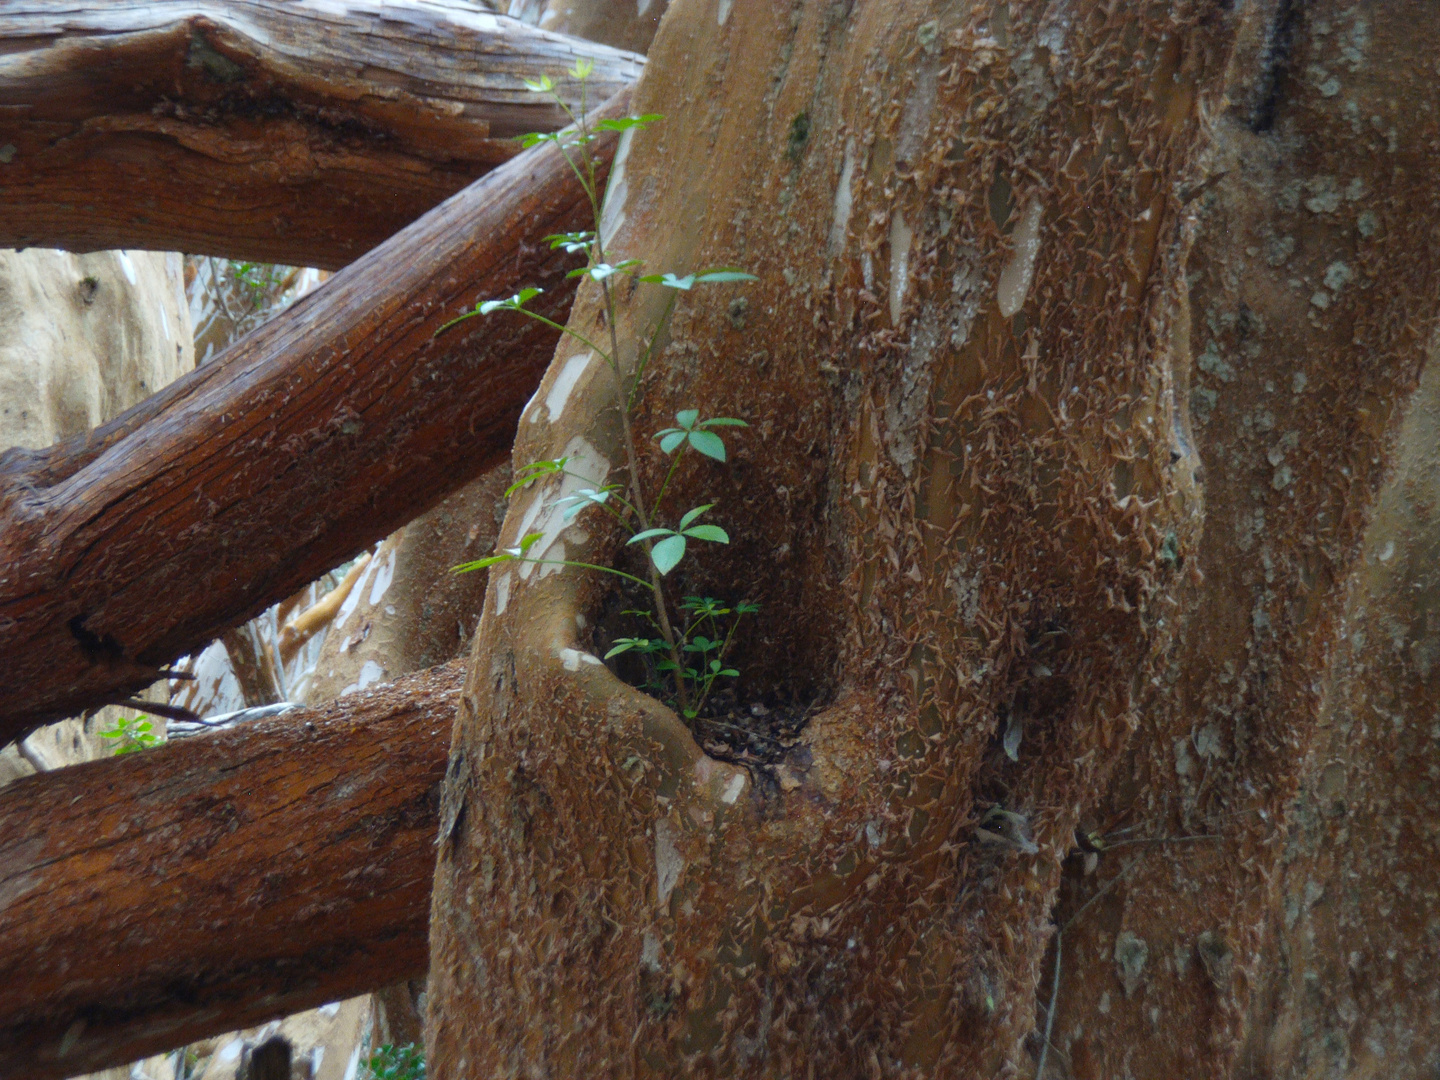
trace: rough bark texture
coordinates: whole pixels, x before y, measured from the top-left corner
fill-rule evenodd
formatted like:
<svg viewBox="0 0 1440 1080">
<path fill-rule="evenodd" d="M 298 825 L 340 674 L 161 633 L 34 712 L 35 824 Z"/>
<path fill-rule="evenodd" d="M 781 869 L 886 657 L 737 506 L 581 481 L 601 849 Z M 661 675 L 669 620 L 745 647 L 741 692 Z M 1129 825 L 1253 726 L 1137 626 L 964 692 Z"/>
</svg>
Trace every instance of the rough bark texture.
<svg viewBox="0 0 1440 1080">
<path fill-rule="evenodd" d="M 1367 521 L 1435 328 L 1435 112 L 1403 106 L 1433 94 L 1436 23 L 1422 4 L 961 4 L 752 5 L 676 0 L 657 34 L 635 106 L 669 118 L 629 144 L 612 181 L 611 258 L 641 258 L 650 272 L 741 264 L 763 279 L 682 300 L 636 418 L 643 439 L 683 408 L 750 419 L 727 468 L 681 472 L 676 507 L 712 501 L 733 542 L 680 575 L 673 592 L 761 598 L 766 608 L 738 656 L 747 700 L 813 694 L 820 707 L 782 761 L 737 767 L 706 755 L 674 714 L 603 667 L 609 583 L 572 568 L 496 568 L 472 658 L 446 785 L 432 922 L 431 1075 L 443 1080 L 527 1070 L 552 1076 L 993 1076 L 1109 1076 L 1372 1075 L 1428 1076 L 1435 1069 L 1434 938 L 1414 960 L 1401 954 L 1399 929 L 1343 944 L 1389 897 L 1346 896 L 1332 923 L 1298 923 L 1302 908 L 1364 879 L 1433 891 L 1391 815 L 1423 798 L 1427 759 L 1404 757 L 1405 798 L 1370 795 L 1353 834 L 1382 847 L 1375 861 L 1335 857 L 1301 792 L 1304 778 L 1332 804 L 1340 774 L 1306 760 L 1326 694 L 1355 694 L 1327 664 Z M 591 482 L 618 477 L 624 454 L 605 367 L 567 342 L 520 425 L 515 464 L 569 453 Z M 572 481 L 533 486 L 511 505 L 501 543 L 538 530 L 534 556 L 608 563 L 619 543 L 594 510 L 567 527 L 554 500 Z M 665 298 L 624 290 L 617 326 L 629 356 Z M 1079 828 L 1113 835 L 1094 876 L 1075 853 Z M 598 298 L 582 292 L 571 325 L 595 333 Z M 1392 693 L 1421 695 L 1423 648 Z M 1058 926 L 1066 926 L 1056 1016 L 1049 1016 Z M 977 826 L 994 807 L 1010 813 L 1008 837 Z M 1309 926 L 1328 950 L 1324 965 L 1307 960 Z M 1376 741 L 1378 759 L 1409 751 Z"/>
<path fill-rule="evenodd" d="M 587 203 L 557 150 L 546 145 L 503 166 L 349 267 L 223 355 L 91 434 L 43 451 L 9 451 L 0 463 L 0 741 L 154 681 L 156 668 L 280 600 L 504 458 L 519 414 L 553 349 L 554 332 L 522 317 L 462 324 L 437 337 L 439 326 L 479 298 L 508 295 L 522 284 L 543 284 L 538 310 L 563 319 L 572 294 L 563 276 L 575 259 L 549 250 L 540 237 L 584 225 Z M 614 137 L 596 144 L 603 157 L 613 151 Z"/>
<path fill-rule="evenodd" d="M 423 973 L 438 797 L 461 672 L 456 663 L 375 688 L 322 709 L 308 709 L 140 753 L 16 781 L 0 792 L 0 1073 L 39 1080 L 120 1064 L 240 1026 L 263 1021 Z"/>
<path fill-rule="evenodd" d="M 115 0 L 85 8 L 52 0 L 9 0 L 0 7 L 0 181 L 5 193 L 0 245 L 58 247 L 76 251 L 115 248 L 174 250 L 293 265 L 340 268 L 519 151 L 513 136 L 566 123 L 559 107 L 525 89 L 523 80 L 547 73 L 557 77 L 581 55 L 596 59 L 592 105 L 632 83 L 644 61 L 638 56 L 536 29 L 453 0 L 282 2 L 278 0 Z"/>
</svg>

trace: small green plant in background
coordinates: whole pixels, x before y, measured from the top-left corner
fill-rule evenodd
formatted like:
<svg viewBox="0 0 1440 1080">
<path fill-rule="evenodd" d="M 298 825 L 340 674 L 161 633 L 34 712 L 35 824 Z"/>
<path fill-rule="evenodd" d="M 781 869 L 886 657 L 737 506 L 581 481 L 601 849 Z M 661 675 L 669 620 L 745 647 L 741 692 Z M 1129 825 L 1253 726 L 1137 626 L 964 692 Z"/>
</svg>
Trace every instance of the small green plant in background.
<svg viewBox="0 0 1440 1080">
<path fill-rule="evenodd" d="M 364 1062 L 372 1080 L 426 1080 L 426 1065 L 422 1047 L 415 1044 L 397 1046 L 386 1044 L 375 1050 Z"/>
<path fill-rule="evenodd" d="M 117 741 L 114 751 L 115 756 L 146 750 L 160 745 L 163 741 L 161 737 L 153 733 L 153 723 L 142 715 L 131 718 L 118 718 L 116 728 L 100 733 L 100 737 Z"/>
<path fill-rule="evenodd" d="M 275 265 L 231 260 L 226 264 L 232 277 L 248 295 L 252 310 L 257 310 L 266 303 L 270 295 L 283 280 L 286 268 Z"/>
<path fill-rule="evenodd" d="M 740 673 L 727 663 L 741 619 L 760 610 L 750 600 L 730 605 L 714 599 L 688 596 L 675 606 L 667 596 L 664 578 L 682 562 L 694 542 L 729 544 L 729 535 L 720 525 L 701 520 L 716 504 L 706 503 L 676 511 L 666 501 L 672 479 L 689 451 L 723 465 L 729 457 L 719 430 L 749 426 L 733 416 L 702 418 L 698 409 L 680 410 L 675 425 L 655 434 L 656 449 L 670 460 L 663 481 L 653 496 L 645 490 L 640 468 L 641 448 L 631 421 L 641 380 L 681 295 L 701 286 L 756 280 L 753 274 L 725 266 L 679 276 L 673 273 L 645 274 L 638 259 L 609 263 L 600 232 L 604 206 L 590 145 L 602 131 L 620 133 L 661 121 L 658 114 L 602 120 L 592 128 L 586 114 L 586 83 L 593 63 L 582 59 L 569 71 L 582 87 L 579 115 L 569 109 L 548 77 L 526 83 L 532 92 L 550 95 L 574 123 L 561 132 L 528 134 L 521 140 L 526 148 L 548 142 L 556 144 L 582 185 L 591 205 L 594 230 L 548 236 L 551 249 L 587 255 L 586 265 L 570 272 L 569 278 L 587 277 L 601 287 L 609 342 L 601 344 L 526 307 L 542 290 L 527 287 L 508 299 L 486 300 L 440 328 L 437 334 L 466 319 L 509 310 L 537 320 L 578 341 L 604 360 L 611 372 L 626 457 L 625 482 L 578 490 L 559 501 L 566 523 L 593 505 L 614 518 L 629 535 L 627 545 L 639 545 L 645 557 L 644 578 L 615 568 L 564 559 L 544 559 L 529 554 L 543 533 L 529 533 L 514 547 L 454 568 L 463 573 L 510 561 L 561 565 L 610 573 L 639 586 L 648 594 L 650 607 L 624 612 L 641 620 L 656 636 L 616 638 L 605 659 L 631 652 L 641 659 L 648 677 L 642 687 L 666 700 L 689 720 L 697 717 L 719 679 L 735 679 Z M 641 283 L 670 291 L 661 318 L 625 353 L 616 330 L 616 284 L 627 277 L 633 289 Z M 533 462 L 520 468 L 506 496 L 557 475 L 586 478 L 567 469 L 568 458 Z"/>
</svg>

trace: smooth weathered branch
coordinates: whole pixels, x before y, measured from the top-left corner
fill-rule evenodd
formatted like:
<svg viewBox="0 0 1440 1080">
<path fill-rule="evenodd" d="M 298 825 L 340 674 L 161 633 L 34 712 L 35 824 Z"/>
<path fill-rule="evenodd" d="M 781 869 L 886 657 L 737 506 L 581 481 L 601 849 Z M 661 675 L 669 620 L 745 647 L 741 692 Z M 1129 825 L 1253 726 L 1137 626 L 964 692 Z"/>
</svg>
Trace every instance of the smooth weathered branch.
<svg viewBox="0 0 1440 1080">
<path fill-rule="evenodd" d="M 178 742 L 153 751 L 79 765 L 0 788 L 0 1077 L 57 1078 L 124 1063 L 205 1037 L 423 974 L 427 964 L 427 928 L 440 788 L 463 666 L 457 661 L 333 703 Z"/>
<path fill-rule="evenodd" d="M 119 697 L 153 681 L 156 667 L 198 647 L 386 535 L 509 454 L 517 419 L 553 353 L 556 334 L 517 314 L 468 321 L 437 337 L 437 329 L 479 298 L 509 295 L 524 284 L 547 289 L 533 304 L 552 319 L 565 319 L 574 290 L 564 276 L 576 260 L 543 244 L 545 234 L 584 227 L 591 209 L 559 151 L 547 144 L 516 158 L 441 205 L 219 357 L 87 436 L 40 451 L 13 450 L 0 457 L 0 745 L 43 723 Z M 593 144 L 608 163 L 615 136 Z M 624 109 L 626 95 L 618 95 L 606 109 Z"/>
<path fill-rule="evenodd" d="M 125 0 L 82 8 L 37 0 L 0 2 L 0 245 L 58 247 L 79 251 L 113 248 L 166 249 L 333 269 L 350 262 L 518 151 L 514 134 L 559 128 L 566 120 L 554 103 L 525 90 L 524 79 L 559 74 L 581 56 L 595 59 L 592 88 L 600 101 L 634 82 L 644 58 L 440 0 L 346 0 L 343 4 L 270 0 Z"/>
</svg>

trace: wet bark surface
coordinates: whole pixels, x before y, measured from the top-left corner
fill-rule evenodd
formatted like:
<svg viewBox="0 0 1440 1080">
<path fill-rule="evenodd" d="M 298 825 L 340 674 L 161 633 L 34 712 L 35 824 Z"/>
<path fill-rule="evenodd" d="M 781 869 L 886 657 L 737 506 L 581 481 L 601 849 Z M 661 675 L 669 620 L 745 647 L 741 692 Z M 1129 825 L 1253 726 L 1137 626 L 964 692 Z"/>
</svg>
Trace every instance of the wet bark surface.
<svg viewBox="0 0 1440 1080">
<path fill-rule="evenodd" d="M 328 269 L 344 266 L 519 151 L 516 134 L 554 130 L 568 121 L 560 107 L 525 90 L 524 79 L 560 74 L 583 55 L 596 61 L 593 105 L 632 83 L 644 61 L 634 54 L 536 29 L 463 3 L 351 0 L 342 4 L 173 0 L 157 3 L 113 2 L 91 6 L 13 0 L 0 7 L 0 175 L 5 195 L 0 244 L 86 251 L 113 248 L 168 250 Z"/>
<path fill-rule="evenodd" d="M 157 668 L 287 596 L 504 459 L 516 420 L 553 351 L 554 331 L 521 318 L 463 323 L 438 336 L 440 327 L 477 301 L 538 283 L 547 290 L 536 307 L 563 319 L 573 293 L 563 276 L 575 261 L 540 242 L 543 235 L 583 226 L 588 205 L 558 151 L 543 146 L 499 169 L 362 258 L 226 353 L 87 436 L 40 451 L 13 450 L 0 458 L 0 678 L 0 739 L 11 739 L 44 722 L 114 698 L 155 680 Z M 614 137 L 596 144 L 602 154 L 613 152 Z"/>
<path fill-rule="evenodd" d="M 145 752 L 85 764 L 15 781 L 0 793 L 0 1075 L 55 1079 L 126 1062 L 424 973 L 427 958 L 427 920 L 444 753 L 461 681 L 461 666 L 453 663 L 349 696 L 323 708 L 296 710 L 221 732 L 197 735 Z"/>
</svg>

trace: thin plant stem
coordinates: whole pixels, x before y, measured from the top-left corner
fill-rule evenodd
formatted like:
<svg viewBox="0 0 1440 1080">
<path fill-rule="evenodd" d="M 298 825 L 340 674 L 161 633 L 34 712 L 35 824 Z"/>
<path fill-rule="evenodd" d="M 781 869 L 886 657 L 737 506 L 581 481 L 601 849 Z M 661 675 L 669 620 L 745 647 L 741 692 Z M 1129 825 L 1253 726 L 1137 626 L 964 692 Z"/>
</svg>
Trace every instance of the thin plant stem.
<svg viewBox="0 0 1440 1080">
<path fill-rule="evenodd" d="M 611 365 L 616 377 L 617 401 L 619 408 L 631 491 L 642 531 L 651 528 L 644 508 L 648 502 L 644 493 L 629 406 L 630 398 L 621 369 L 614 293 L 608 277 L 601 281 L 607 327 L 611 345 Z M 657 620 L 675 666 L 674 679 L 677 699 L 682 711 L 688 711 L 688 697 L 677 638 L 669 618 L 668 605 L 660 575 L 653 559 L 651 541 L 641 541 L 647 564 L 650 589 L 655 600 Z M 602 229 L 602 214 L 597 195 L 590 194 L 595 225 L 595 259 L 603 265 L 606 261 Z M 582 112 L 578 122 L 581 135 L 581 155 L 587 170 L 593 178 L 593 159 L 588 150 L 589 138 L 588 117 Z M 595 191 L 592 183 L 586 186 L 587 192 Z"/>
<path fill-rule="evenodd" d="M 673 458 L 670 466 L 657 494 L 651 513 L 652 519 L 659 511 L 659 507 L 669 483 L 673 477 L 688 445 L 683 442 L 678 451 Z"/>
<path fill-rule="evenodd" d="M 627 407 L 633 408 L 635 397 L 638 393 L 642 377 L 647 366 L 653 355 L 654 348 L 659 336 L 669 319 L 678 300 L 679 292 L 673 289 L 665 309 L 645 349 L 638 359 L 636 372 L 627 401 Z"/>
</svg>

